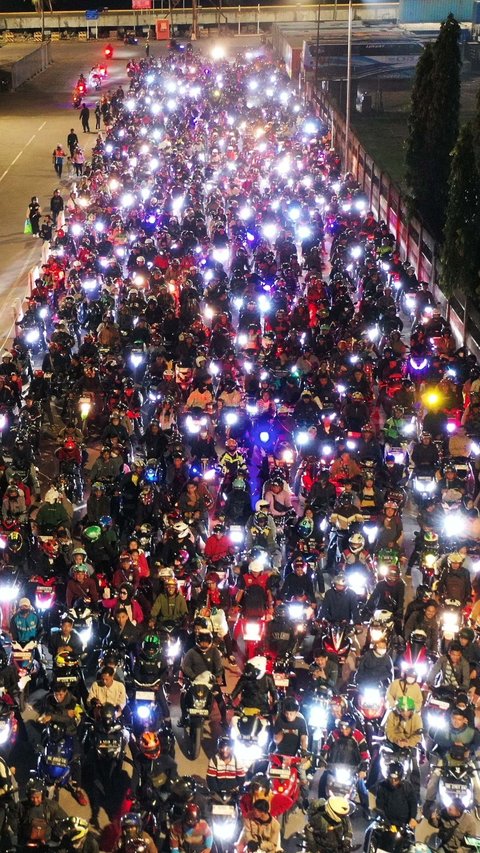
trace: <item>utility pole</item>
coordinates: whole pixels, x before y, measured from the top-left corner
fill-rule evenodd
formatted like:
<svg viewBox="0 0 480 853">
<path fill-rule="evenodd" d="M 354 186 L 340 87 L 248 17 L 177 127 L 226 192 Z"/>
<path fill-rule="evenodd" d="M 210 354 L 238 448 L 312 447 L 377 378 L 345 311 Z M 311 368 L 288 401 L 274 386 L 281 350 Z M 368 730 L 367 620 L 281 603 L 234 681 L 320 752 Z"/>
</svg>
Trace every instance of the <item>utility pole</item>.
<svg viewBox="0 0 480 853">
<path fill-rule="evenodd" d="M 198 13 L 197 0 L 192 0 L 192 36 L 195 41 L 198 37 Z"/>
<path fill-rule="evenodd" d="M 348 151 L 350 131 L 350 121 L 351 89 L 351 70 L 352 48 L 352 29 L 353 15 L 352 0 L 349 0 L 348 15 L 347 48 L 347 74 L 346 97 L 346 108 L 345 131 L 345 155 L 344 159 L 346 172 L 348 169 Z"/>
<path fill-rule="evenodd" d="M 316 45 L 315 70 L 315 86 L 314 90 L 316 96 L 318 88 L 319 64 L 319 52 L 320 30 L 320 0 L 319 1 L 317 7 L 317 22 Z"/>
</svg>

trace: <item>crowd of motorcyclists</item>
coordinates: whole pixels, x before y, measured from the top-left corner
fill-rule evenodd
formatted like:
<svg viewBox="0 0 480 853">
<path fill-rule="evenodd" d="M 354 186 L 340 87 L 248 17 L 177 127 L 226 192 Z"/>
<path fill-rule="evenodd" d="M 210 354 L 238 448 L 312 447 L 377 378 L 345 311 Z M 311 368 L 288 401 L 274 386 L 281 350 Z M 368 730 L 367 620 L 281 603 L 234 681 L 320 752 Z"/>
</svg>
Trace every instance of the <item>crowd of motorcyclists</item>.
<svg viewBox="0 0 480 853">
<path fill-rule="evenodd" d="M 301 845 L 311 853 L 346 853 L 355 848 L 352 825 L 359 814 L 367 823 L 363 849 L 399 853 L 414 848 L 417 823 L 428 824 L 427 843 L 448 851 L 467 850 L 480 837 L 480 736 L 477 725 L 480 666 L 479 541 L 480 370 L 474 357 L 457 344 L 426 282 L 419 282 L 385 223 L 375 217 L 351 173 L 344 174 L 324 124 L 296 96 L 281 65 L 259 50 L 228 61 L 174 48 L 161 59 L 130 60 L 127 85 L 117 93 L 114 122 L 98 139 L 76 190 L 76 203 L 64 226 L 57 228 L 12 345 L 0 358 L 1 635 L 0 658 L 0 850 L 81 850 L 268 853 L 285 849 L 290 813 L 303 811 Z M 178 749 L 197 762 L 208 725 L 212 736 L 205 781 L 179 773 Z M 16 781 L 13 757 L 21 746 L 31 751 L 27 784 Z M 89 819 L 75 815 L 75 802 L 88 810 Z M 30 698 L 36 713 L 24 721 Z M 64 791 L 74 799 L 67 816 Z"/>
</svg>

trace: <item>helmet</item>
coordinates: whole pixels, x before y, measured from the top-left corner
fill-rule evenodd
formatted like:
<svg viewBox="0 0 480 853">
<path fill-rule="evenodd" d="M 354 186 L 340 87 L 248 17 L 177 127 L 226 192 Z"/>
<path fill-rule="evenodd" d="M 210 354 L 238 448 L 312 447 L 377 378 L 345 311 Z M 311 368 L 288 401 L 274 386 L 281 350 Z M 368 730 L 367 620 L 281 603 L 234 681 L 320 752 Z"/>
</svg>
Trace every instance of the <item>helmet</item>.
<svg viewBox="0 0 480 853">
<path fill-rule="evenodd" d="M 449 566 L 450 566 L 454 563 L 461 564 L 463 563 L 464 559 L 463 555 L 457 552 L 453 552 L 448 555 L 447 560 Z"/>
<path fill-rule="evenodd" d="M 268 523 L 268 516 L 263 512 L 256 512 L 254 515 L 254 524 L 259 527 L 265 527 Z"/>
<path fill-rule="evenodd" d="M 287 617 L 287 613 L 288 613 L 286 605 L 283 602 L 276 607 L 275 612 L 275 618 L 279 619 L 280 620 L 285 620 Z"/>
<path fill-rule="evenodd" d="M 91 525 L 85 529 L 83 534 L 86 539 L 91 542 L 94 542 L 98 540 L 102 532 L 100 525 Z"/>
<path fill-rule="evenodd" d="M 232 487 L 233 489 L 242 490 L 246 490 L 246 485 L 245 480 L 239 477 L 238 477 L 233 480 Z"/>
<path fill-rule="evenodd" d="M 139 742 L 139 749 L 144 756 L 149 759 L 155 759 L 159 757 L 161 753 L 161 744 L 157 733 L 149 731 L 145 731 L 141 736 Z"/>
<path fill-rule="evenodd" d="M 142 651 L 145 657 L 151 660 L 158 656 L 160 652 L 160 642 L 158 636 L 154 634 L 147 634 L 142 643 Z"/>
<path fill-rule="evenodd" d="M 392 778 L 396 778 L 400 780 L 403 779 L 404 773 L 404 769 L 402 764 L 398 761 L 392 761 L 388 766 L 388 777 Z"/>
<path fill-rule="evenodd" d="M 355 719 L 352 714 L 346 713 L 342 715 L 342 716 L 338 722 L 338 726 L 342 728 L 344 727 L 348 727 L 355 730 Z"/>
<path fill-rule="evenodd" d="M 173 529 L 178 539 L 183 539 L 188 536 L 190 531 L 188 526 L 184 521 L 180 521 L 173 525 Z"/>
<path fill-rule="evenodd" d="M 349 538 L 349 542 L 350 550 L 354 553 L 359 553 L 363 548 L 365 544 L 365 540 L 363 536 L 359 533 L 355 533 Z"/>
<path fill-rule="evenodd" d="M 80 817 L 72 815 L 60 822 L 59 827 L 59 833 L 62 838 L 68 837 L 68 840 L 72 843 L 76 843 L 85 839 L 89 831 L 89 825 L 88 821 Z"/>
<path fill-rule="evenodd" d="M 332 581 L 332 585 L 336 588 L 342 588 L 340 589 L 346 588 L 347 583 L 346 582 L 346 578 L 344 573 L 343 572 L 339 572 L 333 577 Z"/>
<path fill-rule="evenodd" d="M 350 812 L 350 806 L 348 801 L 345 797 L 337 796 L 332 796 L 328 798 L 325 807 L 325 812 L 332 821 L 336 823 L 340 823 L 342 819 L 348 816 Z"/>
<path fill-rule="evenodd" d="M 396 705 L 396 709 L 401 712 L 408 711 L 415 711 L 415 703 L 412 697 L 406 696 L 402 696 L 397 699 Z"/>
<path fill-rule="evenodd" d="M 207 631 L 202 630 L 197 634 L 196 639 L 196 645 L 203 649 L 207 650 L 211 646 L 213 641 L 213 637 L 211 633 Z"/>
<path fill-rule="evenodd" d="M 121 817 L 121 826 L 122 830 L 129 830 L 134 829 L 140 831 L 142 827 L 142 820 L 141 815 L 135 812 L 129 812 Z"/>
<path fill-rule="evenodd" d="M 260 575 L 263 571 L 265 565 L 265 561 L 260 555 L 250 561 L 248 567 L 249 572 L 255 575 Z"/>
<path fill-rule="evenodd" d="M 101 528 L 108 528 L 113 524 L 113 520 L 111 516 L 107 515 L 104 515 L 99 518 L 99 524 Z"/>
<path fill-rule="evenodd" d="M 211 571 L 213 572 L 208 572 L 205 578 L 205 580 L 208 584 L 210 582 L 215 584 L 216 585 L 220 584 L 220 579 L 219 575 L 215 572 Z"/>
<path fill-rule="evenodd" d="M 227 737 L 219 737 L 217 744 L 217 751 L 220 753 L 227 750 L 232 751 L 233 749 L 233 742 L 231 738 Z"/>
<path fill-rule="evenodd" d="M 26 787 L 26 793 L 28 797 L 33 793 L 41 793 L 43 796 L 45 793 L 45 785 L 42 779 L 38 777 L 31 777 L 28 781 Z"/>
<path fill-rule="evenodd" d="M 473 629 L 468 627 L 465 627 L 460 630 L 458 637 L 460 639 L 465 639 L 469 641 L 471 643 L 474 639 L 475 634 Z"/>
<path fill-rule="evenodd" d="M 195 803 L 191 802 L 186 804 L 183 815 L 183 820 L 187 825 L 194 826 L 200 819 L 200 807 Z"/>
</svg>

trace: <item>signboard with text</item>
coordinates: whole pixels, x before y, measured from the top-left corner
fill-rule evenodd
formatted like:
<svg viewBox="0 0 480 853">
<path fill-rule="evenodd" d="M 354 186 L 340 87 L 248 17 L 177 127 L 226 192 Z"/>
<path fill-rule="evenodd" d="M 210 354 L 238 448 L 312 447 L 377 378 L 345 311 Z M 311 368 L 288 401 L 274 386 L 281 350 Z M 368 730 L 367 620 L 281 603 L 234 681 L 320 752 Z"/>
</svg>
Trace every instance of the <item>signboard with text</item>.
<svg viewBox="0 0 480 853">
<path fill-rule="evenodd" d="M 132 10 L 150 10 L 152 7 L 152 0 L 132 0 Z"/>
</svg>

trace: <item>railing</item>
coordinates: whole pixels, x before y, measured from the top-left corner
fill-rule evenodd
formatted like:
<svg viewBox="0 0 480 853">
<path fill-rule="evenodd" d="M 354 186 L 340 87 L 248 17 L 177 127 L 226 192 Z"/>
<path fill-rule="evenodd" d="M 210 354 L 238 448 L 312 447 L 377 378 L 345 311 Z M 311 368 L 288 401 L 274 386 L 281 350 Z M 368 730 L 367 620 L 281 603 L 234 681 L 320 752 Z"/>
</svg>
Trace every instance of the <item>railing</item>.
<svg viewBox="0 0 480 853">
<path fill-rule="evenodd" d="M 295 21 L 316 22 L 319 14 L 322 21 L 346 21 L 348 16 L 348 4 L 324 3 L 305 3 L 266 6 L 260 3 L 244 6 L 234 3 L 221 5 L 222 20 L 226 26 L 234 27 L 239 32 L 244 25 L 269 26 L 276 22 L 290 23 Z M 146 27 L 153 26 L 156 19 L 171 15 L 174 24 L 191 24 L 192 15 L 191 0 L 184 0 L 174 7 L 168 0 L 155 0 L 155 10 L 110 10 L 100 13 L 97 23 L 99 28 L 114 30 L 119 27 Z M 4 39 L 10 39 L 12 31 L 17 31 L 21 37 L 26 30 L 39 30 L 39 15 L 32 12 L 0 14 L 0 35 L 2 30 Z M 45 27 L 47 31 L 86 30 L 85 11 L 77 10 L 65 12 L 45 12 Z M 399 2 L 390 3 L 353 3 L 354 19 L 367 21 L 382 20 L 396 20 L 398 16 Z M 218 26 L 218 8 L 214 5 L 198 6 L 198 21 L 203 26 Z"/>
<path fill-rule="evenodd" d="M 315 93 L 311 82 L 306 83 L 306 99 L 314 104 L 316 111 L 332 130 L 333 143 L 342 158 L 346 171 L 352 172 L 369 199 L 369 205 L 377 217 L 386 222 L 397 243 L 404 258 L 408 258 L 415 270 L 419 280 L 428 281 L 443 312 L 449 319 L 458 342 L 467 344 L 476 357 L 480 359 L 480 313 L 469 304 L 467 311 L 465 295 L 460 290 L 448 301 L 438 284 L 441 277 L 440 248 L 420 218 L 409 215 L 406 200 L 401 191 L 386 172 L 380 169 L 361 143 L 351 128 L 349 134 L 348 152 L 345 151 L 345 119 L 323 91 Z"/>
</svg>

